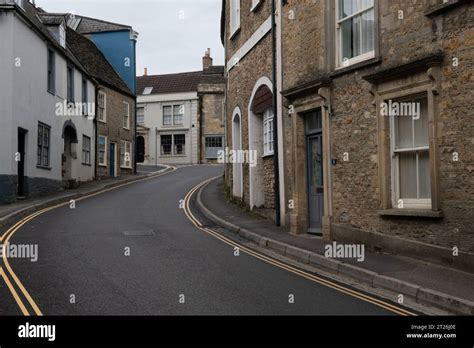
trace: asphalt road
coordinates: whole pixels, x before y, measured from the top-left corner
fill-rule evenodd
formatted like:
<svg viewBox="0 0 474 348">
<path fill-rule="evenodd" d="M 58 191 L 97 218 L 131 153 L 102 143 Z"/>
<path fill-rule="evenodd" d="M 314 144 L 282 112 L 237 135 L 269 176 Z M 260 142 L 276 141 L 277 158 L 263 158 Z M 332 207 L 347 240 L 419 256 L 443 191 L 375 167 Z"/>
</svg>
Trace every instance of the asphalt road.
<svg viewBox="0 0 474 348">
<path fill-rule="evenodd" d="M 180 167 L 176 172 L 154 179 L 134 184 L 77 202 L 76 208 L 62 207 L 48 212 L 29 222 L 14 234 L 10 242 L 17 244 L 39 244 L 39 260 L 34 263 L 24 259 L 12 259 L 9 263 L 44 315 L 347 315 L 388 315 L 392 313 L 379 307 L 321 285 L 245 254 L 235 257 L 233 248 L 199 230 L 186 218 L 180 202 L 192 188 L 204 180 L 222 173 L 222 167 L 212 166 Z M 0 314 L 22 314 L 11 295 L 0 278 Z M 289 303 L 289 295 L 294 295 L 294 303 Z"/>
</svg>

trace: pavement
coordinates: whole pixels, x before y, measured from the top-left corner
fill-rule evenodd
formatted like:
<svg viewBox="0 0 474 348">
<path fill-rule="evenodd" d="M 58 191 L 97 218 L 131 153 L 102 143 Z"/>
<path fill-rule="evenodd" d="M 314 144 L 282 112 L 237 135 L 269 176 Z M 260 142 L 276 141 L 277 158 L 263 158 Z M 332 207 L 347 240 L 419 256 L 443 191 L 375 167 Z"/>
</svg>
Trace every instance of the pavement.
<svg viewBox="0 0 474 348">
<path fill-rule="evenodd" d="M 365 259 L 362 263 L 354 259 L 340 259 L 326 258 L 324 254 L 326 242 L 321 238 L 308 235 L 294 235 L 289 233 L 283 228 L 275 226 L 273 222 L 255 213 L 247 211 L 233 204 L 224 195 L 224 180 L 220 178 L 210 182 L 199 191 L 197 199 L 197 206 L 204 215 L 215 224 L 232 232 L 242 238 L 249 240 L 257 246 L 270 250 L 298 262 L 302 267 L 309 267 L 317 273 L 321 271 L 341 279 L 350 279 L 369 287 L 373 291 L 388 292 L 394 295 L 401 294 L 422 305 L 432 306 L 454 314 L 474 315 L 474 274 L 461 271 L 455 269 L 432 264 L 411 258 L 372 252 L 365 249 Z"/>
<path fill-rule="evenodd" d="M 189 216 L 188 208 L 196 210 L 195 201 L 190 202 L 190 207 L 183 206 L 191 190 L 205 180 L 223 174 L 222 166 L 202 166 L 186 167 L 98 194 L 88 195 L 77 201 L 75 208 L 65 205 L 46 211 L 28 221 L 7 238 L 15 245 L 38 245 L 38 258 L 37 263 L 25 258 L 9 258 L 9 264 L 19 280 L 44 315 L 385 315 L 394 315 L 393 307 L 400 308 L 396 303 L 390 306 L 328 286 L 246 253 L 235 254 L 235 248 L 198 228 Z M 0 278 L 0 314 L 21 315 L 18 303 Z M 18 285 L 5 262 L 1 267 L 13 284 Z M 14 286 L 25 304 L 30 310 L 24 290 Z M 196 212 L 195 218 L 202 219 L 201 213 Z M 6 229 L 0 228 L 0 234 L 5 233 Z"/>
</svg>

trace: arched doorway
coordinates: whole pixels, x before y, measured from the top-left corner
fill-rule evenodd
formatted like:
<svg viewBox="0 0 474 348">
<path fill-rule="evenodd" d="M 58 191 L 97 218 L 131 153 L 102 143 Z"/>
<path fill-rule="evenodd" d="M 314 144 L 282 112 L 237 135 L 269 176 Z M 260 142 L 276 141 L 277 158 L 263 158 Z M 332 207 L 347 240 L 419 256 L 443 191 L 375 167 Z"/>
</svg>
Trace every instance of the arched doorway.
<svg viewBox="0 0 474 348">
<path fill-rule="evenodd" d="M 256 156 L 257 162 L 253 165 L 249 166 L 250 195 L 249 200 L 251 209 L 265 206 L 264 159 L 265 155 L 269 155 L 266 147 L 268 143 L 268 139 L 264 139 L 264 133 L 268 138 L 269 134 L 265 130 L 265 126 L 269 123 L 264 115 L 273 117 L 273 115 L 267 115 L 268 111 L 272 109 L 272 92 L 273 88 L 271 80 L 266 77 L 262 77 L 256 83 L 249 102 L 249 108 L 248 112 L 249 118 L 249 151 L 256 151 Z"/>
<path fill-rule="evenodd" d="M 238 158 L 241 156 L 236 156 L 235 154 L 238 153 L 242 150 L 241 127 L 241 113 L 240 108 L 237 107 L 233 112 L 232 133 L 232 150 L 234 150 L 234 158 Z M 243 194 L 243 188 L 242 163 L 234 160 L 233 167 L 233 194 L 235 197 L 242 198 Z"/>
<path fill-rule="evenodd" d="M 143 163 L 145 159 L 145 140 L 143 136 L 138 136 L 137 139 L 137 163 Z"/>
<path fill-rule="evenodd" d="M 77 149 L 76 149 L 78 141 L 76 128 L 74 124 L 70 121 L 66 121 L 63 127 L 63 131 L 62 136 L 64 140 L 64 148 L 62 156 L 62 177 L 66 187 L 70 188 L 75 186 L 76 175 L 73 164 L 77 157 Z"/>
</svg>

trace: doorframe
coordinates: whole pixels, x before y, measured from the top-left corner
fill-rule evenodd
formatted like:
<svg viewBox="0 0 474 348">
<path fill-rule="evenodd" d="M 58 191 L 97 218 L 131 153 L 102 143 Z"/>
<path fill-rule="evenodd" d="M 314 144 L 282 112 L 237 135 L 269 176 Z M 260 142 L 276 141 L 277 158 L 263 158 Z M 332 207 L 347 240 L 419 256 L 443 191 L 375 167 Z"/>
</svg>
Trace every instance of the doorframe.
<svg viewBox="0 0 474 348">
<path fill-rule="evenodd" d="M 113 144 L 114 144 L 114 174 L 113 178 L 115 178 L 118 176 L 117 165 L 117 143 L 113 141 L 110 141 L 109 144 L 109 157 L 110 157 L 110 149 L 112 148 L 110 145 Z M 110 166 L 110 158 L 108 165 Z M 110 167 L 109 169 L 109 174 L 110 172 Z"/>
</svg>

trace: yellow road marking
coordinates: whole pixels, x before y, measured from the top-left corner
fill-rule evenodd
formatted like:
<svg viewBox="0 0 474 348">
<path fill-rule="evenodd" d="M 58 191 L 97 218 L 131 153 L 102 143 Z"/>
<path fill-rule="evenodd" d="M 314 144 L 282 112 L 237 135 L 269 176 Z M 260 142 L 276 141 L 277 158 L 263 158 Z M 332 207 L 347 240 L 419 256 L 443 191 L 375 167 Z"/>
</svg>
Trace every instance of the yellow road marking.
<svg viewBox="0 0 474 348">
<path fill-rule="evenodd" d="M 37 217 L 51 210 L 70 204 L 70 200 L 50 207 L 45 208 L 26 217 L 16 223 L 5 232 L 0 238 L 0 242 L 3 244 L 7 244 L 10 239 L 23 225 Z M 27 300 L 37 316 L 42 316 L 43 314 L 33 299 L 14 272 L 8 261 L 5 253 L 3 256 L 3 260 L 8 272 L 12 277 L 16 284 L 20 289 L 23 295 Z M 177 168 L 171 166 L 171 170 L 167 172 L 126 183 L 102 190 L 92 194 L 75 199 L 75 201 L 80 201 L 126 186 L 160 177 L 171 173 L 177 170 Z M 20 298 L 14 287 L 10 282 L 2 267 L 0 270 L 0 274 L 6 283 L 15 299 L 23 314 L 26 315 L 30 315 Z"/>
<path fill-rule="evenodd" d="M 8 278 L 4 272 L 3 268 L 0 267 L 0 275 L 4 280 L 18 305 L 22 311 L 23 315 L 28 316 L 30 315 L 28 311 L 23 303 L 20 298 L 18 294 Z"/>
<path fill-rule="evenodd" d="M 394 313 L 404 316 L 416 316 L 416 314 L 402 308 L 395 306 L 390 303 L 383 301 L 346 287 L 325 279 L 319 277 L 288 265 L 259 253 L 240 244 L 232 240 L 209 228 L 204 228 L 201 222 L 194 216 L 189 207 L 190 199 L 197 190 L 206 185 L 216 178 L 211 178 L 194 187 L 185 197 L 185 214 L 195 227 L 204 232 L 214 237 L 231 246 L 236 247 L 248 254 L 261 260 L 310 280 L 326 286 L 338 291 L 385 309 Z"/>
</svg>

